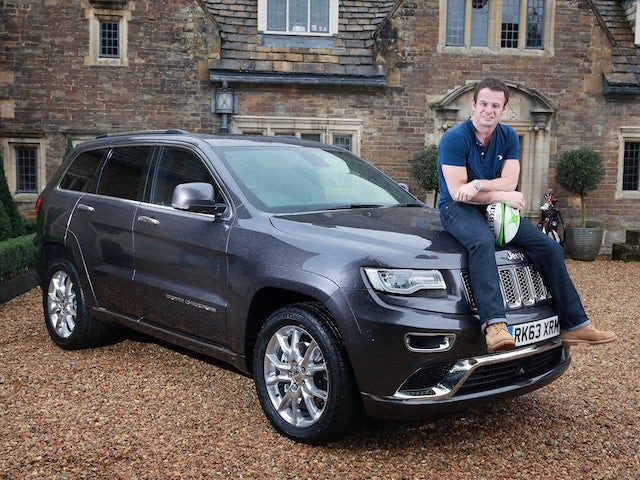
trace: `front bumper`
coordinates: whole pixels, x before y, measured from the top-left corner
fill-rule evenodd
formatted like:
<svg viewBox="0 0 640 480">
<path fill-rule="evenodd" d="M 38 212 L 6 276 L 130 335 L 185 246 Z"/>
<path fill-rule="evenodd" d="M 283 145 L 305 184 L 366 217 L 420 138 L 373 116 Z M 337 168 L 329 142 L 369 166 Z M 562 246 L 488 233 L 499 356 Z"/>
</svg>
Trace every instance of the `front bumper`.
<svg viewBox="0 0 640 480">
<path fill-rule="evenodd" d="M 385 396 L 362 394 L 363 403 L 368 414 L 375 417 L 404 420 L 424 418 L 443 413 L 480 405 L 488 401 L 497 400 L 520 395 L 539 388 L 551 382 L 564 373 L 570 363 L 570 356 L 559 337 L 547 342 L 524 347 L 509 351 L 462 359 L 450 364 L 432 366 L 424 371 L 419 371 L 406 381 L 393 395 Z"/>
</svg>

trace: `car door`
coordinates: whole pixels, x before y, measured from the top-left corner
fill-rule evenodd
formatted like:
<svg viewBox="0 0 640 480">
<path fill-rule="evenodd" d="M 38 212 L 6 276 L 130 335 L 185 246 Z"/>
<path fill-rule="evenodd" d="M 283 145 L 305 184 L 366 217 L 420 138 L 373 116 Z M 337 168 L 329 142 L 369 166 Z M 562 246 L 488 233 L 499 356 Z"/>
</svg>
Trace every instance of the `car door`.
<svg viewBox="0 0 640 480">
<path fill-rule="evenodd" d="M 79 199 L 70 220 L 68 232 L 74 237 L 79 249 L 94 290 L 98 303 L 101 307 L 131 314 L 133 307 L 130 285 L 133 278 L 133 247 L 132 226 L 136 210 L 143 194 L 147 170 L 153 148 L 152 146 L 128 146 L 111 148 L 99 174 L 97 189 L 94 193 L 87 193 Z"/>
<path fill-rule="evenodd" d="M 227 291 L 227 272 L 226 249 L 229 227 L 226 221 L 212 215 L 182 211 L 171 207 L 171 203 L 174 187 L 179 184 L 194 182 L 211 183 L 216 191 L 221 191 L 202 158 L 195 152 L 186 148 L 174 146 L 163 146 L 159 151 L 150 178 L 147 200 L 138 207 L 134 222 L 134 288 L 138 299 L 139 315 L 144 321 L 160 325 L 165 328 L 215 342 L 221 341 L 226 335 Z"/>
</svg>

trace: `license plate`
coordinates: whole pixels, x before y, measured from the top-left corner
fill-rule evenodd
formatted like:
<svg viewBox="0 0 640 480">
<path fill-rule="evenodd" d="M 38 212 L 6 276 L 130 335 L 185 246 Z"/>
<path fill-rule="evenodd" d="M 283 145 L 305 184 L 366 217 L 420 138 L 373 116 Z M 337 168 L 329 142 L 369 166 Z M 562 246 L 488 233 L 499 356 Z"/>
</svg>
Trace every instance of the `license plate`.
<svg viewBox="0 0 640 480">
<path fill-rule="evenodd" d="M 560 335 L 560 326 L 558 316 L 555 316 L 544 319 L 517 325 L 512 325 L 508 326 L 508 331 L 514 338 L 517 346 L 522 346 L 537 342 Z"/>
</svg>

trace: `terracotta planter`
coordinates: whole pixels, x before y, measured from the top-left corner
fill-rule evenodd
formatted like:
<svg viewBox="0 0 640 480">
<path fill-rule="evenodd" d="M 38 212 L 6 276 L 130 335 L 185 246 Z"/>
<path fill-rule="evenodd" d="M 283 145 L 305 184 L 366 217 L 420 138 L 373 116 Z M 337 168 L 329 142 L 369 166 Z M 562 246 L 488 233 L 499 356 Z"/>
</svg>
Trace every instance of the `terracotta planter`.
<svg viewBox="0 0 640 480">
<path fill-rule="evenodd" d="M 603 232 L 603 228 L 597 228 L 567 227 L 565 230 L 565 241 L 564 248 L 566 253 L 571 259 L 583 261 L 592 261 L 597 257 L 602 245 Z"/>
</svg>

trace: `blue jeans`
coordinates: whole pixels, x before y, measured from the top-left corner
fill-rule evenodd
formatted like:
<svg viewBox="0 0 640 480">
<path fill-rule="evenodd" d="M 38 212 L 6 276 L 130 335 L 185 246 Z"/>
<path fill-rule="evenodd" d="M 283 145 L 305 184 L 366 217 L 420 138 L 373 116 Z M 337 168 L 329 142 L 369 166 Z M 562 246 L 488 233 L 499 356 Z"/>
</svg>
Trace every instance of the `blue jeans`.
<svg viewBox="0 0 640 480">
<path fill-rule="evenodd" d="M 485 207 L 472 205 L 459 202 L 454 202 L 440 207 L 441 222 L 445 230 L 458 240 L 468 250 L 468 266 L 471 284 L 483 331 L 487 325 L 506 321 L 505 311 L 495 256 L 495 239 L 488 225 L 485 214 Z M 565 331 L 580 328 L 590 323 L 579 296 L 567 271 L 562 248 L 559 244 L 538 230 L 536 225 L 522 217 L 519 230 L 510 244 L 522 250 L 540 273 L 552 297 L 553 304 L 558 314 L 561 330 Z"/>
</svg>

